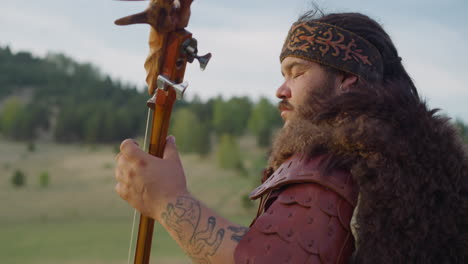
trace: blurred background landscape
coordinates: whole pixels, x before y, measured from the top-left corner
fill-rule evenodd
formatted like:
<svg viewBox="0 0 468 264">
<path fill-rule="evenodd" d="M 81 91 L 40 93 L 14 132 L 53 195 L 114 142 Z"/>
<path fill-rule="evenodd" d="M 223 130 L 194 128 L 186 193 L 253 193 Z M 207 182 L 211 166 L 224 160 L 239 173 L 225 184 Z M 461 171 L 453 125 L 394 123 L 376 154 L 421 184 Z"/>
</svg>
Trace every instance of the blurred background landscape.
<svg viewBox="0 0 468 264">
<path fill-rule="evenodd" d="M 91 64 L 81 64 L 62 54 L 49 54 L 43 58 L 35 57 L 28 52 L 12 53 L 8 47 L 0 47 L 0 172 L 0 206 L 2 213 L 0 220 L 0 255 L 3 263 L 125 263 L 133 212 L 114 192 L 114 159 L 121 140 L 130 137 L 139 139 L 141 145 L 145 125 L 147 92 L 113 80 Z M 170 133 L 175 135 L 187 174 L 190 191 L 222 215 L 244 225 L 249 225 L 255 211 L 255 205 L 246 196 L 259 182 L 273 131 L 282 125 L 276 106 L 264 97 L 255 103 L 247 97 L 213 98 L 203 102 L 195 95 L 192 100 L 176 102 Z M 154 259 L 187 263 L 180 251 L 164 231 L 156 230 Z"/>
<path fill-rule="evenodd" d="M 142 65 L 146 56 L 148 28 L 144 26 L 119 28 L 111 22 L 119 17 L 142 11 L 149 2 L 118 2 L 107 0 L 90 0 L 72 1 L 54 0 L 32 1 L 24 0 L 0 1 L 0 262 L 10 264 L 55 263 L 74 264 L 97 264 L 126 263 L 134 211 L 114 192 L 114 157 L 122 140 L 129 137 L 136 138 L 142 146 L 148 98 L 144 82 L 146 76 Z M 186 172 L 190 190 L 202 201 L 222 215 L 240 224 L 248 225 L 256 212 L 256 204 L 247 199 L 247 194 L 260 183 L 261 172 L 265 165 L 271 137 L 282 124 L 276 106 L 274 91 L 282 82 L 278 57 L 286 32 L 297 16 L 311 7 L 310 0 L 283 1 L 279 0 L 243 0 L 233 1 L 201 0 L 193 2 L 190 29 L 200 42 L 200 54 L 212 52 L 214 56 L 207 70 L 201 73 L 195 64 L 188 67 L 186 77 L 190 84 L 186 99 L 175 104 L 170 131 L 176 138 Z M 442 108 L 442 113 L 452 118 L 464 140 L 468 144 L 467 82 L 468 55 L 463 51 L 468 44 L 467 11 L 468 2 L 461 0 L 437 1 L 433 0 L 395 1 L 355 0 L 317 0 L 318 5 L 326 12 L 362 12 L 376 19 L 389 32 L 421 94 L 433 108 Z M 152 263 L 169 264 L 190 263 L 165 231 L 157 225 L 153 244 Z"/>
</svg>

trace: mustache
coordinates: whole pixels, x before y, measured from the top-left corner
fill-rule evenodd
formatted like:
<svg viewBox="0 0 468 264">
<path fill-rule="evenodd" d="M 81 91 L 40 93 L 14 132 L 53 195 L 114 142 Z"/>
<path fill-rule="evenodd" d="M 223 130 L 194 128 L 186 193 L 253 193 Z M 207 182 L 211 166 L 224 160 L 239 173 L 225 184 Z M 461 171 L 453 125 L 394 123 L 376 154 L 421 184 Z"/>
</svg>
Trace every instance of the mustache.
<svg viewBox="0 0 468 264">
<path fill-rule="evenodd" d="M 278 103 L 278 108 L 280 111 L 283 110 L 292 110 L 295 108 L 286 100 L 284 99 Z"/>
</svg>

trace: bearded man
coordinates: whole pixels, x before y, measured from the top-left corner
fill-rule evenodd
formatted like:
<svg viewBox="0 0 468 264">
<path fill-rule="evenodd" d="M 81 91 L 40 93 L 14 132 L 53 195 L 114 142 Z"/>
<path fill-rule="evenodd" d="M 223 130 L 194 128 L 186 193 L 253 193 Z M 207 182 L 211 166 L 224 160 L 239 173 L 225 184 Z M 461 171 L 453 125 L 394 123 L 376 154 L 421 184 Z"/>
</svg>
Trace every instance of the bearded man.
<svg viewBox="0 0 468 264">
<path fill-rule="evenodd" d="M 321 15 L 311 12 L 301 17 L 292 27 L 286 39 L 280 58 L 284 82 L 277 90 L 284 126 L 275 140 L 262 184 L 251 193 L 251 199 L 261 198 L 259 212 L 249 229 L 232 223 L 218 216 L 192 196 L 187 189 L 184 173 L 173 137 L 168 138 L 163 160 L 143 152 L 131 139 L 122 143 L 116 171 L 118 193 L 140 212 L 155 219 L 163 225 L 186 253 L 197 263 L 468 263 L 468 161 L 465 149 L 448 119 L 427 108 L 402 64 L 397 51 L 389 36 L 378 23 L 363 14 L 349 13 Z M 351 229 L 353 213 L 355 220 Z"/>
</svg>

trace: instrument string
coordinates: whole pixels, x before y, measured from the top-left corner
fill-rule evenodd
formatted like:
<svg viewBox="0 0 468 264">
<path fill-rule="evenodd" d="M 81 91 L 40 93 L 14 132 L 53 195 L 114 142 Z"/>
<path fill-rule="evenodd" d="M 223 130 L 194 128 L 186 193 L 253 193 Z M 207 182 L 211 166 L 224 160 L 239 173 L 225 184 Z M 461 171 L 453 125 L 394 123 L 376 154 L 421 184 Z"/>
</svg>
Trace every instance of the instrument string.
<svg viewBox="0 0 468 264">
<path fill-rule="evenodd" d="M 137 210 L 135 208 L 134 210 L 133 219 L 132 224 L 130 241 L 128 253 L 128 259 L 127 263 L 130 264 L 131 264 L 131 260 L 133 244 L 134 235 L 136 219 L 137 214 Z M 145 133 L 143 146 L 143 150 L 147 151 L 147 141 L 149 126 L 151 114 L 151 108 L 148 108 L 148 111 L 146 124 Z"/>
</svg>

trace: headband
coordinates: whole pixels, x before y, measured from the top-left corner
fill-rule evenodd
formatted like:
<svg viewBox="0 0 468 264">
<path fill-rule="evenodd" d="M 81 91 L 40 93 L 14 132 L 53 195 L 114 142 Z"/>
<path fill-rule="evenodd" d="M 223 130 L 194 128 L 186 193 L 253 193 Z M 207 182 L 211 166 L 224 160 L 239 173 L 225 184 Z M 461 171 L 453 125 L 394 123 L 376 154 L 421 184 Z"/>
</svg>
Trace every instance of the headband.
<svg viewBox="0 0 468 264">
<path fill-rule="evenodd" d="M 319 22 L 301 22 L 293 24 L 291 28 L 283 47 L 280 58 L 281 63 L 287 56 L 295 57 L 315 62 L 338 69 L 339 70 L 353 74 L 368 80 L 377 80 L 382 78 L 383 70 L 383 64 L 381 55 L 377 48 L 365 39 L 352 32 L 333 25 Z"/>
</svg>

